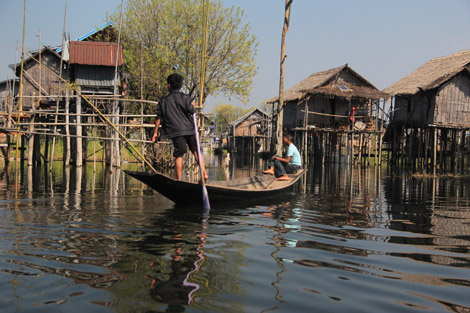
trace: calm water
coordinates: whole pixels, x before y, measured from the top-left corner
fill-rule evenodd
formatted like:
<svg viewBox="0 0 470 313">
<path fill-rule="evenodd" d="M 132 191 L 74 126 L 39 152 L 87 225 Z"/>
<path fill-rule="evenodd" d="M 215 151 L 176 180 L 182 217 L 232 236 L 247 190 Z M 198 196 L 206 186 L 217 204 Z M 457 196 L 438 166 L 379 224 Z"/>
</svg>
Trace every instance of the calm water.
<svg viewBox="0 0 470 313">
<path fill-rule="evenodd" d="M 15 201 L 15 167 L 0 172 L 0 312 L 457 312 L 470 312 L 470 181 L 432 180 L 416 180 L 388 177 L 385 171 L 338 168 L 312 169 L 305 189 L 299 187 L 282 197 L 258 203 L 214 206 L 208 218 L 201 215 L 200 209 L 175 207 L 173 203 L 120 172 L 108 173 L 99 164 L 94 174 L 92 163 L 82 170 L 64 170 L 58 163 L 51 176 L 43 169 L 27 171 L 19 179 L 18 201 Z M 218 181 L 228 176 L 243 176 L 258 171 L 259 167 L 230 170 L 218 167 L 218 160 L 209 160 L 211 178 Z"/>
</svg>

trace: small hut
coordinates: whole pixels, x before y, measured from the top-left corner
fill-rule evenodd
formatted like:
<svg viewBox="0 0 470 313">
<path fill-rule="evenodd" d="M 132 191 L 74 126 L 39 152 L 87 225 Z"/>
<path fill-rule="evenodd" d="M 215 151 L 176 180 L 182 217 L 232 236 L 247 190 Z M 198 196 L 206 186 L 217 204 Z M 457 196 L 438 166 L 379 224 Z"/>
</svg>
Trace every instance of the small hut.
<svg viewBox="0 0 470 313">
<path fill-rule="evenodd" d="M 113 95 L 115 85 L 120 86 L 119 76 L 117 77 L 118 81 L 115 81 L 115 76 L 116 56 L 119 52 L 117 66 L 123 66 L 122 49 L 121 45 L 117 50 L 117 44 L 105 42 L 79 41 L 72 41 L 70 44 L 70 58 L 69 62 L 71 66 L 71 78 L 80 88 L 82 93 L 100 95 Z"/>
<path fill-rule="evenodd" d="M 467 131 L 470 127 L 470 50 L 466 50 L 448 56 L 432 59 L 411 73 L 384 90 L 392 96 L 393 113 L 391 117 L 387 139 L 391 142 L 393 159 L 406 158 L 411 169 L 416 169 L 417 166 L 426 168 L 432 163 L 435 167 L 440 163 L 444 168 L 449 165 L 454 171 L 458 165 L 457 158 L 463 170 L 467 148 L 465 144 Z"/>
<path fill-rule="evenodd" d="M 327 154 L 333 153 L 340 157 L 342 151 L 335 148 L 341 148 L 343 135 L 350 135 L 352 142 L 348 144 L 350 148 L 357 146 L 358 150 L 356 154 L 360 158 L 363 151 L 370 151 L 373 136 L 380 137 L 383 124 L 379 122 L 379 115 L 385 104 L 386 93 L 382 92 L 346 64 L 342 66 L 313 74 L 286 91 L 284 95 L 285 103 L 283 107 L 283 129 L 297 132 L 297 143 L 301 142 L 303 150 L 309 150 L 316 158 L 320 157 L 324 161 Z M 266 103 L 279 102 L 279 97 L 269 99 Z M 353 150 L 348 160 L 352 161 Z M 307 161 L 306 152 L 303 159 Z"/>
<path fill-rule="evenodd" d="M 114 43 L 105 42 L 83 41 L 72 41 L 70 44 L 70 72 L 71 80 L 77 85 L 77 89 L 80 93 L 95 96 L 118 96 L 119 87 L 121 86 L 119 72 L 116 72 L 117 67 L 123 66 L 122 47 Z M 115 166 L 120 166 L 120 160 L 121 148 L 118 141 L 106 141 L 106 160 L 107 164 Z M 112 120 L 113 124 L 119 124 L 119 116 L 121 109 L 117 101 L 97 99 L 104 111 L 113 115 Z M 76 97 L 75 113 L 79 116 L 85 112 L 87 107 L 90 111 L 92 110 L 87 105 L 82 108 L 81 97 Z M 86 146 L 86 142 L 83 146 L 80 142 L 81 138 L 77 138 L 76 143 L 78 151 L 82 151 L 83 156 L 86 157 L 86 149 L 81 148 Z M 82 126 L 77 126 L 75 132 L 79 137 L 86 133 L 86 128 L 82 129 Z M 110 128 L 107 131 L 109 137 L 119 138 L 114 130 Z M 81 165 L 81 160 L 77 160 L 77 162 Z"/>
<path fill-rule="evenodd" d="M 258 152 L 266 151 L 268 148 L 269 140 L 271 137 L 271 119 L 267 114 L 258 109 L 254 109 L 228 125 L 228 130 L 230 146 L 230 150 L 251 154 Z"/>
</svg>

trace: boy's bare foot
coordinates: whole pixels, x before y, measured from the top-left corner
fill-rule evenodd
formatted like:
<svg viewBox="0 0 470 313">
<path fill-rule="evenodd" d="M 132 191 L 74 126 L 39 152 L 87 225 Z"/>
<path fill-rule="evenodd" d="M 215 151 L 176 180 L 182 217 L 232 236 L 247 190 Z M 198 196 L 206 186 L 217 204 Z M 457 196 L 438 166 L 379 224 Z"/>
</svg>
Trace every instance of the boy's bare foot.
<svg viewBox="0 0 470 313">
<path fill-rule="evenodd" d="M 287 181 L 291 179 L 286 175 L 282 175 L 284 176 L 281 176 L 275 179 L 278 181 Z"/>
<path fill-rule="evenodd" d="M 274 175 L 274 170 L 273 169 L 269 169 L 264 171 L 262 172 L 266 174 Z"/>
</svg>

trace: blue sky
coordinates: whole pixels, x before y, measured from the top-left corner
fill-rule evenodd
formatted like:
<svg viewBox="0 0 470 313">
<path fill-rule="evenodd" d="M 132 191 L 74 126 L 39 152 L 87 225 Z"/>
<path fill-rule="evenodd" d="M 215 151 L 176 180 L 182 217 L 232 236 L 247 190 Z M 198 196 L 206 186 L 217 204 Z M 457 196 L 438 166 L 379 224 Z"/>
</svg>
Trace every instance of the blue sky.
<svg viewBox="0 0 470 313">
<path fill-rule="evenodd" d="M 470 48 L 470 0 L 463 0 L 293 0 L 291 22 L 286 42 L 287 53 L 285 87 L 289 88 L 312 73 L 347 64 L 380 89 L 384 89 L 432 58 L 447 55 Z M 110 16 L 116 9 L 121 0 L 83 0 L 79 1 L 51 0 L 27 0 L 26 48 L 38 47 L 38 29 L 42 34 L 42 42 L 46 45 L 60 45 L 65 2 L 67 2 L 67 29 L 73 40 L 105 22 L 108 7 Z M 226 6 L 239 6 L 245 9 L 246 18 L 259 42 L 257 65 L 260 73 L 254 78 L 253 90 L 248 106 L 256 106 L 263 100 L 277 95 L 279 86 L 279 66 L 281 33 L 284 11 L 284 0 L 223 0 Z M 23 0 L 0 0 L 0 23 L 2 31 L 0 38 L 0 81 L 13 76 L 7 65 L 14 63 L 16 42 L 21 46 L 23 14 Z M 208 98 L 208 109 L 221 102 L 241 105 L 238 100 L 219 97 Z"/>
</svg>

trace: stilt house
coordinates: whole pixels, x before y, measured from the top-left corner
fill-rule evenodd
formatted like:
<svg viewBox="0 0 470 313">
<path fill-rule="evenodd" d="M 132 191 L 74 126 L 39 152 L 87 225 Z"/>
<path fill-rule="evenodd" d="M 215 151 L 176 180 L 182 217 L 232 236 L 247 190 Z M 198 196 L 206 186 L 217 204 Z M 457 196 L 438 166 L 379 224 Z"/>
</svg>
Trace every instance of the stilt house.
<svg viewBox="0 0 470 313">
<path fill-rule="evenodd" d="M 379 90 L 364 78 L 352 69 L 347 64 L 342 66 L 313 74 L 308 77 L 289 89 L 284 94 L 283 125 L 284 129 L 294 130 L 297 128 L 306 126 L 319 128 L 336 129 L 343 127 L 349 128 L 351 112 L 355 111 L 353 120 L 363 123 L 360 127 L 364 127 L 369 123 L 369 127 L 373 127 L 373 108 L 372 101 L 386 98 L 387 94 Z M 267 101 L 267 103 L 277 102 L 279 99 L 276 97 Z"/>
<path fill-rule="evenodd" d="M 379 123 L 379 115 L 385 104 L 385 99 L 388 95 L 378 89 L 346 64 L 342 66 L 313 74 L 284 92 L 283 121 L 283 130 L 295 131 L 296 137 L 296 143 L 301 149 L 305 165 L 309 162 L 310 156 L 323 161 L 336 159 L 341 160 L 344 151 L 347 155 L 348 162 L 362 161 L 362 155 L 367 152 L 369 163 L 372 146 L 374 155 L 379 155 L 378 143 L 381 139 L 383 123 Z M 279 101 L 279 97 L 275 97 L 265 103 L 275 103 Z"/>
<path fill-rule="evenodd" d="M 254 109 L 228 125 L 228 132 L 230 140 L 230 146 L 232 150 L 235 149 L 238 151 L 248 151 L 252 154 L 260 151 L 266 151 L 271 135 L 271 119 L 267 114 L 258 109 Z"/>
<path fill-rule="evenodd" d="M 60 94 L 59 87 L 59 78 L 51 72 L 51 71 L 58 75 L 60 72 L 60 67 L 61 57 L 55 50 L 45 46 L 42 50 L 31 54 L 32 56 L 25 59 L 24 63 L 23 78 L 23 95 L 22 105 L 24 110 L 30 110 L 34 104 L 36 109 L 40 103 L 43 103 L 55 102 L 55 98 Z M 64 79 L 68 79 L 68 63 L 63 63 L 62 76 Z M 21 64 L 17 63 L 15 69 L 15 74 L 20 78 Z M 40 66 L 38 62 L 40 60 L 44 66 Z"/>
<path fill-rule="evenodd" d="M 414 171 L 417 167 L 427 169 L 432 163 L 434 169 L 440 166 L 445 172 L 448 168 L 455 172 L 459 168 L 462 172 L 468 165 L 468 142 L 466 133 L 470 126 L 470 50 L 466 50 L 448 56 L 432 59 L 408 75 L 384 90 L 392 96 L 392 113 L 387 138 L 392 147 L 392 158 L 398 166 L 405 164 Z M 398 162 L 398 158 L 407 158 L 407 162 Z"/>
<path fill-rule="evenodd" d="M 69 62 L 71 67 L 71 78 L 80 88 L 82 93 L 91 94 L 113 95 L 115 85 L 120 86 L 119 74 L 115 79 L 115 66 L 122 66 L 123 62 L 122 53 L 122 47 L 117 48 L 117 44 L 105 42 L 79 41 L 72 41 L 70 44 L 70 58 Z"/>
<path fill-rule="evenodd" d="M 390 121 L 391 125 L 396 125 L 420 127 L 429 126 L 470 127 L 470 50 L 465 50 L 448 56 L 432 59 L 411 73 L 384 90 L 394 97 L 394 111 Z"/>
</svg>

